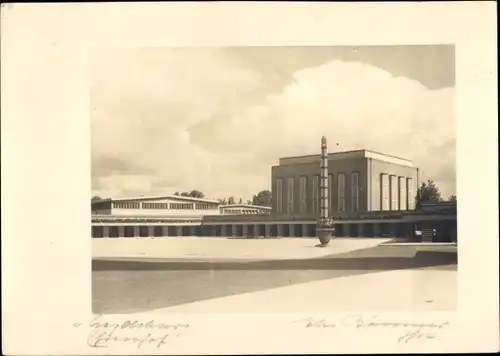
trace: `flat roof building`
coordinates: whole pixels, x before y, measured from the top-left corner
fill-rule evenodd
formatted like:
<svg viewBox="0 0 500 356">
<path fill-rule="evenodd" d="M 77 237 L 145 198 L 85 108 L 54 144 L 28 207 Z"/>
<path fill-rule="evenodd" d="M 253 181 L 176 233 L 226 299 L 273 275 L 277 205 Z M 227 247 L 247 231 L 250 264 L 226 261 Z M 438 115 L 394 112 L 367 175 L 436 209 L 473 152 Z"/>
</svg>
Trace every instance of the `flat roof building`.
<svg viewBox="0 0 500 356">
<path fill-rule="evenodd" d="M 374 211 L 400 211 L 413 210 L 418 184 L 418 168 L 414 167 L 411 160 L 364 149 L 360 150 L 332 153 L 328 154 L 329 215 L 349 212 L 358 213 Z M 281 158 L 278 165 L 272 167 L 272 203 L 273 213 L 284 214 L 318 215 L 320 204 L 320 155 L 310 155 L 306 156 Z"/>
</svg>

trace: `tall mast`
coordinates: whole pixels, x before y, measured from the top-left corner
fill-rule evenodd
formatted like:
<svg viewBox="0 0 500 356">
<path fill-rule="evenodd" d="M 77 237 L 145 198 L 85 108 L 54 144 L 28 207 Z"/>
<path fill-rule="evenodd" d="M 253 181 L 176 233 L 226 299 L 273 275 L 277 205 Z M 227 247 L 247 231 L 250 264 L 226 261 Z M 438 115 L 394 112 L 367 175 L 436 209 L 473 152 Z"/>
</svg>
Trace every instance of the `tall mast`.
<svg viewBox="0 0 500 356">
<path fill-rule="evenodd" d="M 327 140 L 324 135 L 321 140 L 321 151 L 320 174 L 320 224 L 324 224 L 328 216 L 328 198 L 329 194 L 328 177 L 328 157 Z"/>
</svg>

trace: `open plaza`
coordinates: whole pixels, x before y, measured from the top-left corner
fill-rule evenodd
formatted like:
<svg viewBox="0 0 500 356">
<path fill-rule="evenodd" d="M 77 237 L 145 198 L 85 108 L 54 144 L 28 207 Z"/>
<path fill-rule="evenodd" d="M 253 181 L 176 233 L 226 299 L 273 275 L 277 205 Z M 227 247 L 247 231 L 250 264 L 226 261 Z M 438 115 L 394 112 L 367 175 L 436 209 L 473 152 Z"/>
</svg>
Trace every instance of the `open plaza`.
<svg viewBox="0 0 500 356">
<path fill-rule="evenodd" d="M 183 237 L 173 238 L 93 239 L 92 288 L 94 313 L 114 314 L 135 313 L 280 313 L 366 311 L 387 311 L 454 310 L 457 306 L 457 259 L 456 246 L 452 244 L 429 244 L 399 243 L 387 238 L 339 238 L 332 240 L 327 248 L 316 248 L 317 240 L 312 238 L 248 239 Z"/>
<path fill-rule="evenodd" d="M 457 305 L 457 269 L 456 202 L 422 204 L 417 210 L 414 203 L 419 182 L 419 171 L 409 160 L 366 150 L 328 153 L 326 138 L 321 139 L 321 155 L 282 158 L 271 170 L 272 207 L 239 204 L 223 205 L 218 201 L 177 195 L 94 200 L 92 204 L 92 238 L 93 248 L 92 277 L 93 311 L 99 313 L 169 312 L 174 313 L 336 312 L 350 310 L 404 311 L 427 310 L 454 310 Z"/>
</svg>

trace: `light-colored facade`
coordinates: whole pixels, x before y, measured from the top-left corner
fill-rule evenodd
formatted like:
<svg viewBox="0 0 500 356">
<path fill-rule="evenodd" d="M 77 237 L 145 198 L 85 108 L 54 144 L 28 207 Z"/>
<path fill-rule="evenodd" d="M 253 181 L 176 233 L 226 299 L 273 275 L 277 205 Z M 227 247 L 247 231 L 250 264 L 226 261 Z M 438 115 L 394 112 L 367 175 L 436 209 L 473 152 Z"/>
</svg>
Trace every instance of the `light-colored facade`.
<svg viewBox="0 0 500 356">
<path fill-rule="evenodd" d="M 271 210 L 271 207 L 260 206 L 245 204 L 232 204 L 228 205 L 220 205 L 220 214 L 225 215 L 244 215 L 269 214 Z"/>
<path fill-rule="evenodd" d="M 192 216 L 194 217 L 208 215 L 216 215 L 220 213 L 220 201 L 214 200 L 204 199 L 180 196 L 172 196 L 140 197 L 98 200 L 92 203 L 92 214 L 97 215 L 132 216 Z"/>
<path fill-rule="evenodd" d="M 418 183 L 418 170 L 410 160 L 367 150 L 357 150 L 344 152 L 332 153 L 328 155 L 329 181 L 329 214 L 334 216 L 335 214 L 378 211 L 402 211 L 413 210 Z M 280 214 L 304 213 L 313 215 L 319 213 L 319 171 L 320 155 L 281 158 L 278 165 L 272 167 L 273 212 Z M 297 195 L 299 199 L 290 199 Z"/>
<path fill-rule="evenodd" d="M 252 236 L 269 237 L 315 237 L 320 204 L 319 155 L 280 159 L 280 165 L 272 167 L 273 208 L 243 204 L 221 205 L 218 201 L 180 196 L 142 197 L 100 200 L 92 202 L 92 237 L 144 237 L 193 236 L 246 237 Z M 418 182 L 418 170 L 408 160 L 363 150 L 329 154 L 328 196 L 331 215 L 334 219 L 335 236 L 364 237 L 380 236 L 413 237 L 415 228 L 437 231 L 436 241 L 456 240 L 456 204 L 440 204 L 427 206 L 425 211 L 413 211 Z"/>
</svg>

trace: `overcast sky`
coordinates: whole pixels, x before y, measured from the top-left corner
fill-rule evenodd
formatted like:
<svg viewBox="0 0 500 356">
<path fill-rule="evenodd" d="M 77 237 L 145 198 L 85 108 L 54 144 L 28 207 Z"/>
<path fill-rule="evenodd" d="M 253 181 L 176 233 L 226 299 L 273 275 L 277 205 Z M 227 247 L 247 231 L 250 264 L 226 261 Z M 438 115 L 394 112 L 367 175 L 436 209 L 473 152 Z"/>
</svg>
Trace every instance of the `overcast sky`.
<svg viewBox="0 0 500 356">
<path fill-rule="evenodd" d="M 411 159 L 421 168 L 423 179 L 434 179 L 445 197 L 455 193 L 455 130 L 454 97 L 455 86 L 454 49 L 450 46 L 399 46 L 390 47 L 257 47 L 194 49 L 179 48 L 101 49 L 91 54 L 92 194 L 104 197 L 171 194 L 176 191 L 202 190 L 208 198 L 236 196 L 249 199 L 260 190 L 270 189 L 270 166 L 278 163 L 279 157 L 319 153 L 320 137 L 326 134 L 331 152 L 365 148 Z"/>
</svg>

